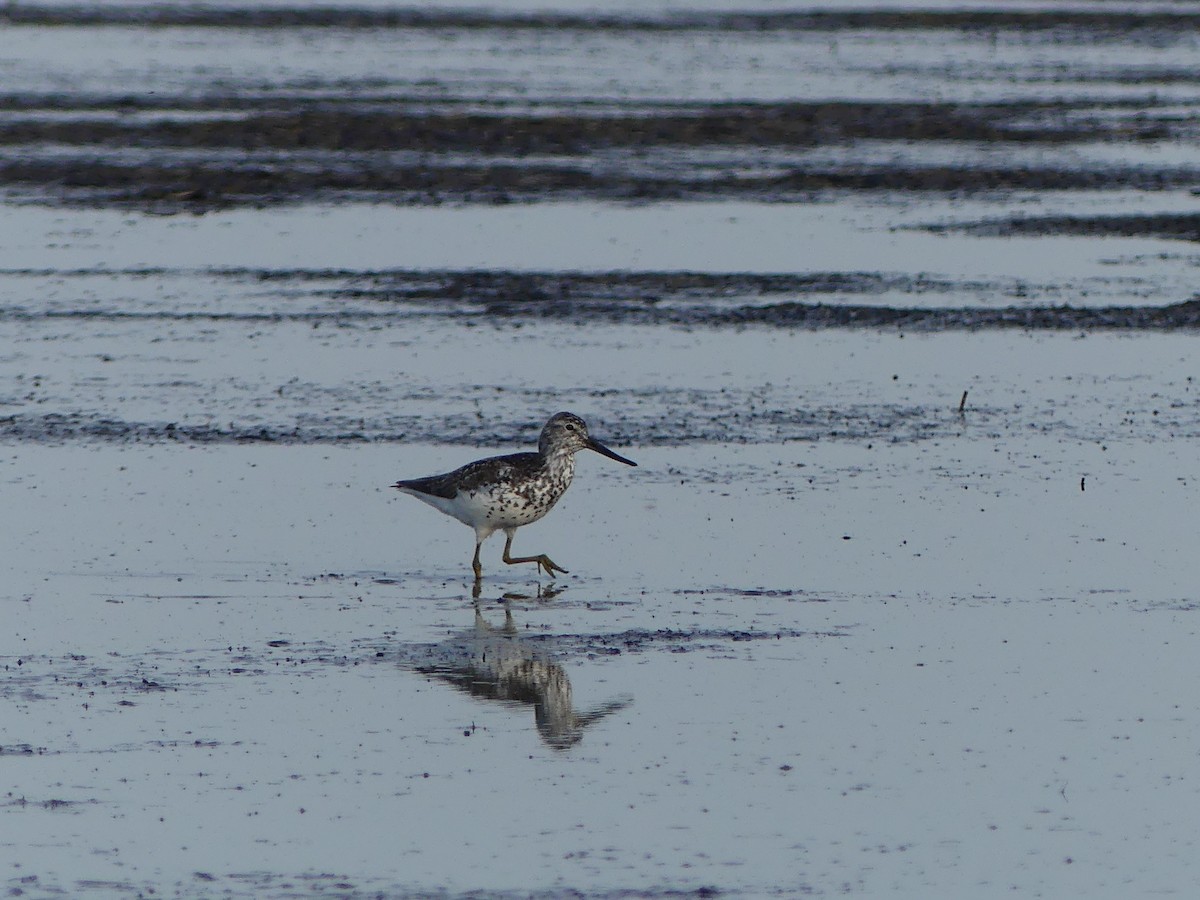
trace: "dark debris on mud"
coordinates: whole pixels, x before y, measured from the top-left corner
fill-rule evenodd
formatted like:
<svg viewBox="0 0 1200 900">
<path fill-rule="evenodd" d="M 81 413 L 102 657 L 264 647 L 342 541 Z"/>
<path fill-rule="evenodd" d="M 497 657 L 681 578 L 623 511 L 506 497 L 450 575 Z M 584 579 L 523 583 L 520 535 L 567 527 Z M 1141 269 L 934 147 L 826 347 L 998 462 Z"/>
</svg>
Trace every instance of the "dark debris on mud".
<svg viewBox="0 0 1200 900">
<path fill-rule="evenodd" d="M 1083 307 L 1025 304 L 1002 307 L 917 307 L 785 299 L 770 303 L 774 297 L 877 296 L 890 292 L 913 296 L 977 289 L 998 290 L 997 286 L 867 272 L 838 272 L 783 274 L 618 271 L 597 273 L 484 271 L 369 272 L 348 278 L 346 286 L 327 290 L 332 297 L 373 300 L 383 304 L 436 304 L 425 314 L 491 320 L 552 319 L 572 324 L 659 325 L 723 327 L 758 326 L 814 329 L 880 328 L 931 332 L 957 330 L 1019 329 L 1057 331 L 1172 331 L 1200 328 L 1200 298 L 1159 306 Z"/>
<path fill-rule="evenodd" d="M 105 306 L 37 308 L 15 305 L 0 309 L 0 322 L 41 320 L 272 323 L 298 322 L 369 328 L 423 317 L 503 326 L 530 321 L 555 321 L 570 325 L 600 324 L 723 328 L 756 326 L 796 329 L 878 329 L 921 332 L 993 330 L 1066 331 L 1176 331 L 1200 329 L 1200 296 L 1164 305 L 1079 306 L 1026 302 L 1003 306 L 894 305 L 880 301 L 853 303 L 850 298 L 913 297 L 973 295 L 1029 297 L 1037 288 L 1019 281 L 1005 284 L 871 272 L 727 273 L 622 270 L 602 272 L 482 270 L 330 270 L 217 268 L 192 271 L 160 269 L 54 271 L 7 269 L 0 274 L 17 278 L 132 277 L 189 275 L 267 284 L 285 300 L 266 310 L 181 310 L 166 308 L 127 309 Z M 1195 239 L 1200 233 L 1198 215 L 1115 217 L 1095 227 L 1098 233 Z M 1027 230 L 1072 226 L 1084 233 L 1095 224 L 1091 219 L 1048 220 Z M 199 429 L 189 425 L 192 439 L 229 439 L 223 428 Z M 303 297 L 327 302 L 324 307 L 287 308 Z M 999 229 L 1023 228 L 1019 223 L 990 223 L 985 226 L 934 226 Z M 148 437 L 179 438 L 167 423 Z M 92 427 L 122 430 L 125 424 L 99 422 Z M 287 433 L 259 436 L 286 441 Z M 66 420 L 59 426 L 67 432 L 75 426 Z M 345 437 L 353 439 L 355 429 L 347 426 Z"/>
<path fill-rule="evenodd" d="M 443 304 L 429 314 L 487 318 L 491 320 L 552 319 L 574 324 L 709 326 L 765 326 L 814 329 L 881 328 L 932 332 L 952 330 L 1019 329 L 1059 331 L 1180 330 L 1200 328 L 1200 299 L 1159 306 L 1083 307 L 1025 304 L 1002 307 L 919 307 L 782 299 L 770 302 L 774 298 L 899 294 L 913 296 L 978 289 L 997 291 L 999 287 L 874 272 L 833 272 L 794 274 L 671 272 L 626 272 L 398 271 L 361 274 L 347 279 L 346 287 L 329 289 L 329 296 L 378 301 L 382 304 Z M 1141 217 L 1149 225 L 1155 217 Z"/>
<path fill-rule="evenodd" d="M 864 272 L 773 275 L 675 272 L 347 271 L 264 271 L 234 269 L 210 274 L 236 281 L 259 281 L 282 294 L 272 309 L 210 313 L 153 309 L 8 309 L 0 320 L 54 319 L 55 325 L 78 317 L 80 328 L 91 330 L 102 321 L 212 319 L 236 326 L 241 318 L 256 328 L 262 320 L 336 324 L 354 342 L 353 328 L 376 329 L 382 321 L 403 329 L 411 318 L 429 317 L 505 330 L 547 320 L 568 326 L 631 325 L 726 329 L 876 330 L 894 333 L 1005 330 L 1084 333 L 1194 332 L 1200 328 L 1200 298 L 1162 306 L 1073 307 L 1031 304 L 1000 307 L 901 306 L 851 301 L 931 294 L 948 297 L 976 291 L 993 295 L 1004 288 Z M 458 385 L 451 397 L 437 396 L 439 403 L 463 404 L 460 412 L 428 415 L 429 389 L 369 381 L 344 383 L 333 390 L 305 379 L 236 386 L 218 414 L 211 405 L 179 396 L 175 421 L 140 417 L 113 400 L 104 381 L 90 403 L 62 393 L 45 406 L 35 384 L 18 376 L 0 397 L 0 443 L 234 444 L 335 445 L 412 442 L 508 447 L 534 442 L 540 422 L 521 422 L 512 411 L 577 402 L 577 387 Z M 659 445 L 817 441 L 916 442 L 960 433 L 963 424 L 949 399 L 915 403 L 831 402 L 761 386 L 702 388 L 654 385 L 589 389 L 600 424 L 611 440 Z M 971 425 L 999 434 L 1028 425 L 1029 411 L 972 406 Z M 1195 431 L 1191 412 L 1156 418 L 1156 426 L 1180 436 Z M 286 312 L 297 297 L 306 298 L 300 310 Z"/>
<path fill-rule="evenodd" d="M 1127 237 L 1171 239 L 1200 242 L 1200 213 L 1159 213 L 1153 214 L 1079 216 L 1029 216 L 985 221 L 955 225 L 927 225 L 927 230 L 935 232 L 959 231 L 980 236 L 1020 236 L 1067 235 L 1097 237 Z"/>
<path fill-rule="evenodd" d="M 313 415 L 304 427 L 234 423 L 226 427 L 114 420 L 83 413 L 19 414 L 0 419 L 0 442 L 57 445 L 68 443 L 158 444 L 204 445 L 208 444 L 349 445 L 365 443 L 437 443 L 449 445 L 509 447 L 535 443 L 539 423 L 516 424 L 500 419 L 480 420 L 474 415 L 378 417 L 363 420 L 358 431 L 341 431 L 336 419 Z M 924 408 L 904 409 L 881 407 L 832 410 L 765 409 L 761 411 L 730 414 L 725 405 L 710 397 L 684 421 L 652 412 L 638 413 L 644 398 L 625 396 L 630 413 L 605 431 L 617 443 L 639 436 L 641 446 L 674 446 L 699 443 L 738 443 L 873 439 L 901 443 L 953 433 L 959 425 L 950 415 Z M 669 398 L 670 391 L 657 391 L 654 406 Z M 542 391 L 540 403 L 554 400 Z"/>
<path fill-rule="evenodd" d="M 233 206 L 371 200 L 411 205 L 593 199 L 635 201 L 739 199 L 772 202 L 803 200 L 828 191 L 907 191 L 949 193 L 1021 190 L 1167 189 L 1200 186 L 1200 172 L 1180 166 L 1122 165 L 1087 168 L 1023 164 L 951 163 L 818 164 L 795 161 L 756 162 L 771 149 L 798 153 L 854 141 L 979 142 L 995 147 L 1043 143 L 1182 139 L 1193 133 L 1195 122 L 1136 111 L 1136 115 L 1084 120 L 1071 104 L 1022 102 L 977 104 L 844 102 L 683 105 L 599 115 L 582 106 L 566 112 L 430 111 L 424 101 L 360 105 L 351 100 L 276 99 L 267 110 L 236 98 L 222 105 L 227 118 L 171 117 L 212 103 L 177 97 L 162 117 L 143 119 L 128 113 L 161 107 L 165 98 L 112 100 L 109 117 L 97 117 L 94 99 L 0 97 L 0 145 L 21 150 L 0 162 L 0 183 L 30 200 L 70 205 L 142 208 L 158 212 L 201 212 Z M 693 153 L 719 151 L 728 161 L 697 166 Z M 4 118 L 4 110 L 53 110 L 54 116 Z M 88 152 L 63 154 L 63 146 Z"/>
<path fill-rule="evenodd" d="M 304 427 L 296 425 L 286 427 L 259 424 L 216 426 L 211 424 L 125 421 L 104 416 L 73 413 L 18 414 L 0 417 L 0 441 L 11 441 L 56 444 L 76 441 L 126 443 L 245 444 L 350 444 L 387 438 L 378 434 L 339 430 L 328 418 Z"/>
<path fill-rule="evenodd" d="M 56 110 L 61 116 L 0 121 L 0 145 L 33 144 L 44 141 L 69 146 L 94 144 L 122 148 L 180 147 L 255 150 L 456 152 L 517 157 L 528 155 L 582 156 L 601 150 L 670 147 L 810 147 L 856 139 L 981 141 L 1025 143 L 1068 142 L 1113 137 L 1149 139 L 1166 136 L 1168 124 L 1081 118 L 1072 103 L 1025 101 L 982 103 L 835 101 L 736 103 L 630 103 L 628 113 L 594 111 L 589 104 L 576 104 L 568 114 L 537 107 L 523 112 L 506 110 L 503 103 L 488 112 L 454 110 L 452 101 L 430 111 L 428 101 L 360 102 L 351 97 L 316 100 L 300 98 L 234 98 L 222 103 L 187 97 L 115 98 L 108 103 L 89 97 L 28 97 L 0 95 L 0 113 Z M 172 115 L 215 111 L 226 116 L 192 122 Z M 164 112 L 157 120 L 131 117 L 136 112 Z M 108 119 L 94 116 L 108 108 L 125 115 Z M 1115 100 L 1112 108 L 1138 111 L 1134 105 Z M 72 111 L 94 114 L 74 120 Z M 814 175 L 813 186 L 829 186 Z"/>
<path fill-rule="evenodd" d="M 574 324 L 664 325 L 724 327 L 753 325 L 813 329 L 880 328 L 920 331 L 1015 329 L 1062 331 L 1177 330 L 1200 328 L 1200 300 L 1192 299 L 1170 305 L 1089 307 L 1021 305 L 996 308 L 960 307 L 901 307 L 879 304 L 824 303 L 799 301 L 761 302 L 773 296 L 877 295 L 890 291 L 913 295 L 964 288 L 944 281 L 871 273 L 818 273 L 798 275 L 675 273 L 601 273 L 425 272 L 399 277 L 388 275 L 333 291 L 333 295 L 391 302 L 465 302 L 469 307 L 438 312 L 501 321 L 518 319 L 557 320 Z"/>
<path fill-rule="evenodd" d="M 234 78 L 175 95 L 166 90 L 105 96 L 90 92 L 4 93 L 0 87 L 0 146 L 11 149 L 0 162 L 0 185 L 33 202 L 201 213 L 225 207 L 366 199 L 401 204 L 529 202 L 552 199 L 651 201 L 699 199 L 796 200 L 824 191 L 896 191 L 957 192 L 1133 188 L 1150 190 L 1200 185 L 1200 171 L 1152 162 L 1088 167 L 991 163 L 984 159 L 948 164 L 814 164 L 800 159 L 763 163 L 763 151 L 803 152 L 865 141 L 984 144 L 994 148 L 1114 141 L 1194 140 L 1200 125 L 1168 97 L 970 102 L 855 101 L 671 102 L 617 97 L 520 101 L 472 96 L 431 97 L 410 85 L 377 77 L 361 83 L 337 81 L 267 91 Z M 1062 35 L 1083 44 L 1109 41 L 1174 47 L 1200 30 L 1200 16 L 1188 10 L 895 11 L 587 13 L 371 8 L 9 3 L 0 12 L 0 22 L 10 28 L 98 27 L 153 28 L 492 31 L 500 47 L 506 30 L 620 34 L 630 40 L 660 31 L 756 35 L 873 30 Z M 1110 71 L 1080 68 L 1069 77 L 1156 87 L 1200 82 L 1194 67 L 1116 67 Z M 715 150 L 726 160 L 696 166 L 695 153 Z"/>
<path fill-rule="evenodd" d="M 545 644 L 553 647 L 556 653 L 567 655 L 606 656 L 665 648 L 670 652 L 687 652 L 724 646 L 733 643 L 828 637 L 846 637 L 847 631 L 840 629 L 827 630 L 777 629 L 633 629 L 611 634 L 586 634 L 554 635 L 522 632 L 521 639 L 532 644 Z"/>
<path fill-rule="evenodd" d="M 811 164 L 798 154 L 865 141 L 984 144 L 993 150 L 1040 144 L 1193 140 L 1200 130 L 1196 117 L 1156 88 L 1200 83 L 1198 69 L 1178 64 L 1098 66 L 1090 62 L 1058 74 L 1056 79 L 1143 86 L 1148 96 L 967 102 L 859 101 L 676 102 L 609 95 L 609 87 L 575 99 L 438 93 L 378 74 L 356 80 L 318 79 L 303 88 L 240 82 L 238 74 L 184 91 L 124 91 L 109 97 L 90 90 L 0 93 L 0 185 L 36 202 L 200 213 L 227 206 L 329 202 L 349 197 L 415 205 L 450 202 L 516 202 L 583 198 L 636 201 L 735 198 L 785 202 L 827 190 L 960 192 L 1115 188 L 1160 189 L 1200 185 L 1200 172 L 1143 158 L 1138 164 L 1095 166 L 988 162 L 989 157 L 948 164 Z M 1063 40 L 1086 47 L 1103 43 L 1192 49 L 1200 17 L 1193 9 L 892 10 L 743 12 L 683 11 L 614 13 L 370 7 L 155 4 L 8 4 L 0 10 L 0 24 L 9 29 L 83 27 L 303 30 L 319 45 L 323 29 L 455 33 L 487 31 L 501 48 L 509 32 L 543 31 L 633 41 L 665 32 L 789 39 L 796 35 L 877 32 L 958 32 L 976 39 Z M 695 165 L 695 152 L 719 150 L 724 161 Z M 763 163 L 763 151 L 792 151 L 794 160 Z"/>
<path fill-rule="evenodd" d="M 609 14 L 590 12 L 423 8 L 416 6 L 395 8 L 362 6 L 248 7 L 187 4 L 45 4 L 9 3 L 0 12 L 0 22 L 15 25 L 62 26 L 117 25 L 151 27 L 269 28 L 544 29 L 665 31 L 670 30 L 772 31 L 869 29 L 876 30 L 949 29 L 1089 30 L 1101 34 L 1127 35 L 1131 31 L 1200 31 L 1200 15 L 1188 8 L 1106 9 L 896 9 L 789 11 L 703 11 L 673 10 L 661 12 Z"/>
</svg>

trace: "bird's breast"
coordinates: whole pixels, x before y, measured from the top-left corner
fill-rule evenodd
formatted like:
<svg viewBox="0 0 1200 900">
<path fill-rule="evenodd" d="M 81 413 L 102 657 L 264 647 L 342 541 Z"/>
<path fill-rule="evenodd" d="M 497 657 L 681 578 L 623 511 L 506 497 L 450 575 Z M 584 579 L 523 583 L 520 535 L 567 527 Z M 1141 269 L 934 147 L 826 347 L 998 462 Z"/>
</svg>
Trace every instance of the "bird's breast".
<svg viewBox="0 0 1200 900">
<path fill-rule="evenodd" d="M 481 511 L 488 524 L 495 528 L 517 527 L 533 522 L 545 515 L 557 502 L 569 486 L 573 475 L 573 466 L 569 459 L 566 465 L 547 465 L 528 475 L 483 486 L 473 492 L 471 498 L 464 498 L 469 505 Z"/>
</svg>

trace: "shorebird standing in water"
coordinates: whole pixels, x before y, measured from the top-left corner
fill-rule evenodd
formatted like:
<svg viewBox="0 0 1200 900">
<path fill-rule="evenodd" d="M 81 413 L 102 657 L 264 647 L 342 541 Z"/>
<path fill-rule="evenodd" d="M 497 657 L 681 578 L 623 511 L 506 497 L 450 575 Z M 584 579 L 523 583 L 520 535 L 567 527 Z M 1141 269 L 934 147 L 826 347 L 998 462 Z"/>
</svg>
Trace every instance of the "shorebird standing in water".
<svg viewBox="0 0 1200 900">
<path fill-rule="evenodd" d="M 552 577 L 557 572 L 568 572 L 544 554 L 514 558 L 509 554 L 516 529 L 544 517 L 567 490 L 574 474 L 574 453 L 587 448 L 631 467 L 637 464 L 619 455 L 589 436 L 585 421 L 572 413 L 560 412 L 549 419 L 541 431 L 537 452 L 519 453 L 482 459 L 445 474 L 397 482 L 392 486 L 419 499 L 474 529 L 476 541 L 472 564 L 477 582 L 481 578 L 480 547 L 496 530 L 504 530 L 506 538 L 502 560 L 508 564 L 532 562 Z"/>
</svg>

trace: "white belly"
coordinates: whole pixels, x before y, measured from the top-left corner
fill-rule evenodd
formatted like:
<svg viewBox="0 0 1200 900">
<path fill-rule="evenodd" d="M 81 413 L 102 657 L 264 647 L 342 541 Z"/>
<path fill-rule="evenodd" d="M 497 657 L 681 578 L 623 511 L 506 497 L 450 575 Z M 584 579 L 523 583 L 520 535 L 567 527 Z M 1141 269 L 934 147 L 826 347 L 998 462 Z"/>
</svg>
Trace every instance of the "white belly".
<svg viewBox="0 0 1200 900">
<path fill-rule="evenodd" d="M 474 529 L 482 540 L 495 531 L 527 525 L 543 517 L 553 506 L 562 492 L 552 497 L 530 498 L 508 490 L 493 488 L 474 491 L 460 491 L 452 498 L 444 498 L 401 488 L 405 492 L 417 498 Z"/>
</svg>

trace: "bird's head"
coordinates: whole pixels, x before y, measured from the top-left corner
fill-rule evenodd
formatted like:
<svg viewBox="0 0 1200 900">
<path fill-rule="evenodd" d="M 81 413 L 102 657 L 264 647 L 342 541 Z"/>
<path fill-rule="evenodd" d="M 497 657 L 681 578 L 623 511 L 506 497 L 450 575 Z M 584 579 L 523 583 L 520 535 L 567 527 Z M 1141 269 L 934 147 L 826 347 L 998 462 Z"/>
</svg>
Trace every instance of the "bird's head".
<svg viewBox="0 0 1200 900">
<path fill-rule="evenodd" d="M 590 437 L 586 423 L 579 417 L 569 412 L 560 412 L 550 418 L 543 428 L 539 440 L 539 452 L 544 456 L 559 452 L 574 453 L 587 448 L 629 466 L 637 466 L 635 462 L 619 455 L 594 439 Z"/>
</svg>

